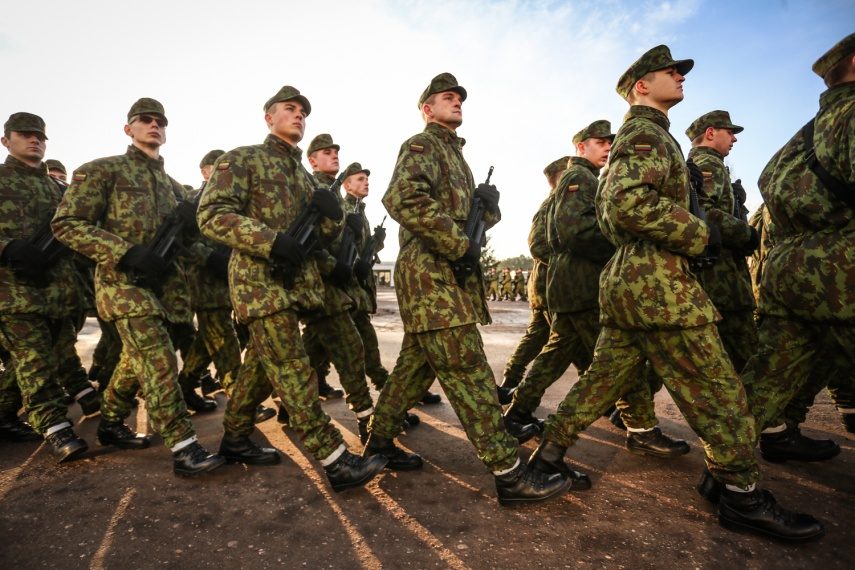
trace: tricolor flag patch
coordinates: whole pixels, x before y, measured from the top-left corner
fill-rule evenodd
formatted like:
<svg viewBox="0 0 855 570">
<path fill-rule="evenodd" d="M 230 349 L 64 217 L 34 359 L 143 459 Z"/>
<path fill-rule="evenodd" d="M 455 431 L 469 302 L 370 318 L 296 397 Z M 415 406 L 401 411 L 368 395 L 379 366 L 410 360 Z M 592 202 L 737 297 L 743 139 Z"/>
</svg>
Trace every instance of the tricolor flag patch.
<svg viewBox="0 0 855 570">
<path fill-rule="evenodd" d="M 636 152 L 647 153 L 645 152 L 650 152 L 652 149 L 652 145 L 648 144 L 635 144 L 634 147 Z"/>
<path fill-rule="evenodd" d="M 220 162 L 217 166 L 217 170 L 228 170 L 230 165 L 231 164 L 227 161 L 223 162 Z"/>
<path fill-rule="evenodd" d="M 422 153 L 424 152 L 424 146 L 419 144 L 413 143 L 411 143 L 409 148 L 411 152 Z"/>
<path fill-rule="evenodd" d="M 713 177 L 713 173 L 710 171 L 702 171 L 702 174 L 705 179 L 710 179 Z"/>
<path fill-rule="evenodd" d="M 85 181 L 85 180 L 87 176 L 85 173 L 75 173 L 72 178 L 73 183 L 74 182 L 80 182 Z"/>
<path fill-rule="evenodd" d="M 577 184 L 573 184 L 575 185 L 568 185 L 566 189 L 569 192 L 575 192 L 579 190 L 579 185 Z"/>
</svg>

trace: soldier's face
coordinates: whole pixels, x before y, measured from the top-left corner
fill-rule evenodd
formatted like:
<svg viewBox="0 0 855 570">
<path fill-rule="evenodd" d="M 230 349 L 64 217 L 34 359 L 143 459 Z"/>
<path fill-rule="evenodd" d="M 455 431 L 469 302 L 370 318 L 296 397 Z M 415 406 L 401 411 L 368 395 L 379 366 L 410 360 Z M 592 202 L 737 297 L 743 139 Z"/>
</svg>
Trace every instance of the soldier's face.
<svg viewBox="0 0 855 570">
<path fill-rule="evenodd" d="M 653 71 L 651 80 L 646 82 L 649 92 L 649 96 L 653 101 L 666 107 L 670 107 L 682 101 L 684 97 L 683 88 L 684 76 L 677 72 L 676 68 L 672 67 Z"/>
<path fill-rule="evenodd" d="M 588 160 L 598 168 L 602 168 L 608 160 L 611 146 L 611 140 L 604 138 L 596 138 L 592 137 L 587 139 L 581 143 L 581 147 L 582 151 L 581 155 Z"/>
<path fill-rule="evenodd" d="M 350 176 L 344 181 L 344 185 L 347 192 L 357 198 L 363 198 L 367 196 L 369 192 L 369 178 L 364 172 L 360 172 L 351 176 Z"/>
<path fill-rule="evenodd" d="M 265 120 L 272 134 L 292 145 L 296 145 L 303 138 L 305 127 L 306 114 L 301 104 L 296 101 L 285 101 L 273 104 L 265 114 Z"/>
<path fill-rule="evenodd" d="M 163 118 L 156 115 L 142 114 L 132 117 L 130 123 L 124 127 L 125 133 L 130 136 L 133 142 L 151 148 L 157 148 L 166 143 L 166 122 Z"/>
<path fill-rule="evenodd" d="M 424 108 L 426 116 L 430 122 L 436 122 L 454 130 L 460 126 L 463 122 L 462 113 L 462 101 L 460 96 L 457 92 L 451 91 L 447 91 L 435 95 L 433 104 L 426 104 Z"/>
<path fill-rule="evenodd" d="M 213 165 L 206 165 L 202 167 L 201 167 L 200 171 L 204 181 L 208 181 L 213 171 Z"/>
<path fill-rule="evenodd" d="M 315 151 L 309 158 L 310 165 L 312 166 L 313 170 L 332 175 L 336 175 L 339 171 L 340 166 L 339 163 L 338 150 L 332 147 Z"/>
<path fill-rule="evenodd" d="M 7 148 L 10 155 L 23 162 L 36 164 L 42 161 L 44 157 L 46 149 L 46 140 L 43 134 L 32 132 L 28 132 L 10 131 L 9 137 L 2 137 L 2 145 Z"/>
<path fill-rule="evenodd" d="M 727 156 L 730 152 L 737 139 L 732 130 L 724 128 L 713 128 L 712 143 L 713 148 L 723 156 Z"/>
<path fill-rule="evenodd" d="M 53 169 L 55 170 L 49 170 L 48 174 L 53 178 L 62 182 L 67 182 L 67 174 L 59 170 Z"/>
</svg>

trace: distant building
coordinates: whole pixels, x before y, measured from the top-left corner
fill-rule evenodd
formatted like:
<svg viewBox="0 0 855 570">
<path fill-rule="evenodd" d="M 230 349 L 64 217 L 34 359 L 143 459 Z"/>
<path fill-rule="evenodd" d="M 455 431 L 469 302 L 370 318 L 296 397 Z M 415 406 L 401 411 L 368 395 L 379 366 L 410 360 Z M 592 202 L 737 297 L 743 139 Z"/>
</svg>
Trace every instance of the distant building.
<svg viewBox="0 0 855 570">
<path fill-rule="evenodd" d="M 373 269 L 375 280 L 379 288 L 380 287 L 394 287 L 394 283 L 393 279 L 395 262 L 379 262 L 374 265 Z"/>
</svg>

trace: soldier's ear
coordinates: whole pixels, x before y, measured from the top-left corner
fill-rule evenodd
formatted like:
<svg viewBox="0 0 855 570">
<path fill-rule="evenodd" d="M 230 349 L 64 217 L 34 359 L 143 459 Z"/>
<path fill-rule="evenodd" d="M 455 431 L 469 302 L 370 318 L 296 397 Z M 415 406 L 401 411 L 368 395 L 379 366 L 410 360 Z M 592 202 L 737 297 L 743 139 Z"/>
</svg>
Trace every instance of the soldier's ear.
<svg viewBox="0 0 855 570">
<path fill-rule="evenodd" d="M 124 126 L 124 132 L 127 136 L 131 136 L 131 131 L 129 123 Z"/>
</svg>

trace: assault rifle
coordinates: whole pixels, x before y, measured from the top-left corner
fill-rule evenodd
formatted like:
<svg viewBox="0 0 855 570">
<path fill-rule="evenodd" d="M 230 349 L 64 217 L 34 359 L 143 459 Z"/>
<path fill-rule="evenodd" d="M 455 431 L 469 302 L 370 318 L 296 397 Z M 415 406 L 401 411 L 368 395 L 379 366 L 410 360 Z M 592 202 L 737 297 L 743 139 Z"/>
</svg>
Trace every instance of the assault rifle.
<svg viewBox="0 0 855 570">
<path fill-rule="evenodd" d="M 378 229 L 382 230 L 387 217 L 385 215 L 381 223 L 372 235 L 366 239 L 366 241 L 359 255 L 360 262 L 367 262 L 369 267 L 372 269 L 377 260 L 375 252 L 378 240 Z M 369 288 L 370 284 L 371 272 L 369 271 L 368 275 L 360 279 L 360 285 L 364 288 Z"/>
<path fill-rule="evenodd" d="M 689 193 L 689 209 L 690 213 L 699 218 L 709 226 L 711 224 L 707 218 L 706 212 L 699 202 L 698 194 L 702 191 L 703 180 L 699 181 L 690 176 Z M 690 263 L 693 269 L 698 270 L 707 267 L 712 266 L 718 258 L 718 252 L 707 246 L 701 255 L 692 259 Z M 691 160 L 686 162 L 697 168 Z"/>
<path fill-rule="evenodd" d="M 486 209 L 479 196 L 474 196 L 469 215 L 464 226 L 464 233 L 469 238 L 470 242 L 478 244 L 479 248 L 482 246 L 485 235 L 486 225 L 484 218 L 484 214 Z M 477 268 L 480 264 L 480 260 L 459 260 L 452 263 L 452 268 L 456 281 L 459 286 L 463 287 L 466 277 L 475 272 Z M 490 166 L 485 184 L 489 185 L 491 176 L 495 167 Z"/>
<path fill-rule="evenodd" d="M 146 246 L 149 250 L 161 259 L 165 267 L 170 268 L 180 253 L 186 250 L 183 243 L 182 237 L 189 229 L 185 220 L 179 213 L 177 208 L 164 219 L 154 236 Z M 162 293 L 162 282 L 152 282 L 143 275 L 132 271 L 130 280 L 136 285 L 148 288 L 155 292 L 159 297 Z M 183 203 L 179 202 L 179 209 Z"/>
<path fill-rule="evenodd" d="M 36 248 L 42 255 L 44 272 L 41 275 L 28 277 L 37 287 L 45 287 L 48 283 L 46 272 L 64 255 L 70 251 L 66 246 L 56 239 L 51 229 L 50 220 L 42 225 L 26 240 L 28 244 Z M 12 265 L 12 270 L 16 272 L 20 269 Z"/>
<path fill-rule="evenodd" d="M 354 268 L 358 254 L 356 242 L 356 236 L 352 228 L 348 225 L 347 220 L 349 214 L 345 214 L 345 225 L 342 234 L 340 245 L 336 259 L 336 265 L 346 269 L 346 277 L 342 276 L 340 285 L 345 285 L 351 282 Z M 356 202 L 352 214 L 358 213 L 359 206 L 361 202 L 361 197 Z"/>
</svg>

